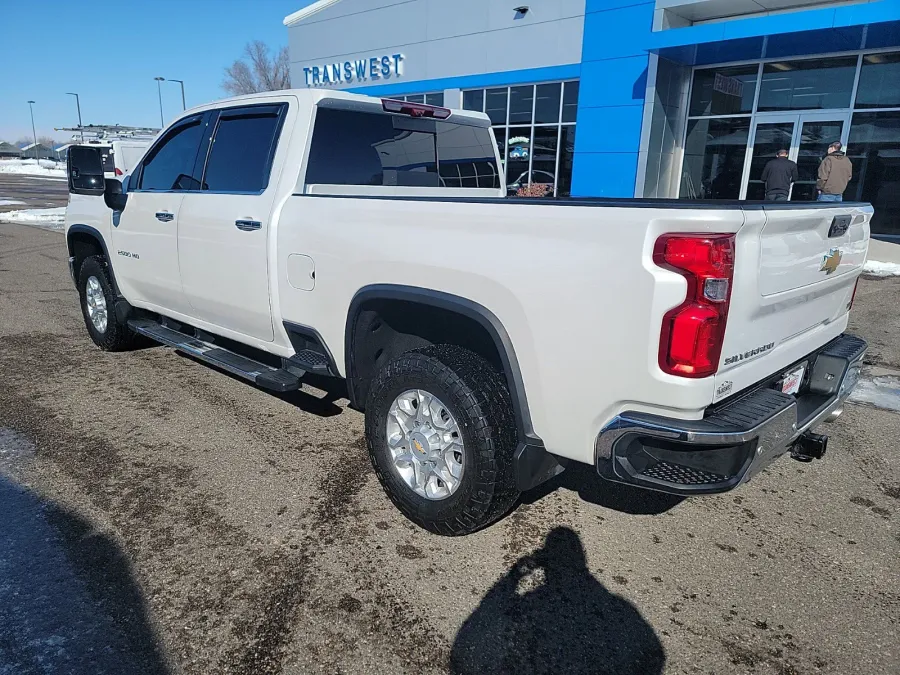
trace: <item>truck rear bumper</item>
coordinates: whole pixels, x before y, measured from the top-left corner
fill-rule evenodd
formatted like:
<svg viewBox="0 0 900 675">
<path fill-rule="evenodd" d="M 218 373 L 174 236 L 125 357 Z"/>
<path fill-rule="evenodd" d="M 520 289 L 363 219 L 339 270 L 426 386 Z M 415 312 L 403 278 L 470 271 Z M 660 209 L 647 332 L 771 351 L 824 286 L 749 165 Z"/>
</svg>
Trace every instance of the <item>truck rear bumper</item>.
<svg viewBox="0 0 900 675">
<path fill-rule="evenodd" d="M 863 339 L 844 334 L 802 360 L 807 366 L 803 385 L 797 395 L 787 395 L 775 387 L 781 375 L 775 375 L 753 388 L 709 409 L 702 420 L 688 421 L 625 411 L 609 423 L 596 438 L 595 465 L 599 474 L 609 480 L 680 495 L 707 494 L 725 492 L 747 480 L 787 451 L 800 436 L 838 412 L 856 384 L 867 345 Z"/>
</svg>

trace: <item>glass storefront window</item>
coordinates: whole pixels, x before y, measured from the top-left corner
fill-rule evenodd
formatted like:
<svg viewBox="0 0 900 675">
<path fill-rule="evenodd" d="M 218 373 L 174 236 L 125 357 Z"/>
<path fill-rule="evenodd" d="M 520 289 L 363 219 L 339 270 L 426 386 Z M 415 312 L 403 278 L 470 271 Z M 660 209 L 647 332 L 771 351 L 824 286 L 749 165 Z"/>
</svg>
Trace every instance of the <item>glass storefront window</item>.
<svg viewBox="0 0 900 675">
<path fill-rule="evenodd" d="M 764 64 L 757 111 L 811 110 L 820 109 L 848 108 L 851 104 L 851 97 L 857 62 L 856 56 L 827 59 L 817 59 L 768 63 Z"/>
<path fill-rule="evenodd" d="M 435 106 L 444 106 L 444 96 L 443 92 L 438 92 L 436 93 L 421 94 L 393 97 L 399 100 L 403 100 L 414 103 L 422 103 Z M 467 108 L 470 109 L 474 109 L 481 110 L 480 106 L 479 108 Z"/>
<path fill-rule="evenodd" d="M 561 83 L 555 83 L 551 84 L 536 85 L 534 124 L 554 124 L 559 122 L 560 110 L 560 105 Z"/>
<path fill-rule="evenodd" d="M 856 108 L 877 108 L 900 107 L 900 53 L 880 53 L 867 55 L 863 57 L 856 102 Z"/>
<path fill-rule="evenodd" d="M 510 194 L 515 195 L 528 186 L 529 180 L 528 170 L 532 148 L 531 127 L 510 127 L 508 131 L 506 170 L 507 189 Z"/>
<path fill-rule="evenodd" d="M 564 84 L 564 89 L 562 111 L 562 122 L 576 122 L 579 90 L 579 81 L 571 81 Z"/>
<path fill-rule="evenodd" d="M 576 127 L 573 125 L 561 127 L 561 150 L 559 161 L 557 188 L 557 196 L 562 197 L 567 197 L 571 195 L 572 172 L 574 153 Z"/>
<path fill-rule="evenodd" d="M 492 124 L 506 124 L 507 120 L 507 105 L 508 91 L 505 87 L 498 89 L 487 89 L 485 95 L 485 111 L 490 118 Z"/>
<path fill-rule="evenodd" d="M 739 199 L 742 175 L 750 129 L 750 117 L 741 118 L 689 120 L 685 146 L 681 193 L 682 198 L 705 199 Z"/>
<path fill-rule="evenodd" d="M 509 124 L 528 123 L 532 122 L 532 108 L 534 97 L 534 87 L 530 85 L 528 86 L 518 86 L 510 88 L 509 119 Z"/>
<path fill-rule="evenodd" d="M 508 194 L 522 196 L 566 196 L 570 195 L 574 150 L 575 128 L 579 90 L 577 80 L 487 89 L 466 90 L 462 92 L 463 109 L 483 111 L 490 117 L 501 160 L 501 179 L 507 187 Z"/>
<path fill-rule="evenodd" d="M 845 193 L 845 198 L 870 202 L 874 208 L 874 215 L 871 224 L 873 233 L 900 238 L 900 111 L 857 113 L 853 115 L 848 144 L 848 155 L 853 165 L 853 178 Z"/>
<path fill-rule="evenodd" d="M 484 90 L 481 89 L 477 90 L 463 91 L 462 102 L 462 108 L 465 110 L 470 110 L 482 112 L 484 111 Z"/>
<path fill-rule="evenodd" d="M 759 68 L 757 64 L 745 66 L 712 68 L 695 71 L 690 106 L 690 116 L 721 115 L 729 115 L 751 112 L 755 96 Z"/>
<path fill-rule="evenodd" d="M 532 196 L 552 196 L 554 192 L 556 183 L 556 167 L 559 127 L 555 126 L 535 127 L 532 151 L 531 180 L 533 190 Z"/>
</svg>

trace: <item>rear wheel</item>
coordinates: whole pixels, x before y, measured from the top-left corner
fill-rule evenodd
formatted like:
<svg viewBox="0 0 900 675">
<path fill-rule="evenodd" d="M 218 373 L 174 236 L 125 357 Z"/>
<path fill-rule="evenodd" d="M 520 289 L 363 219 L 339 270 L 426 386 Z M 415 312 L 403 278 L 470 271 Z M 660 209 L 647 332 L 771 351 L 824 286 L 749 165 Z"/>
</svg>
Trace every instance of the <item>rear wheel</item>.
<svg viewBox="0 0 900 675">
<path fill-rule="evenodd" d="M 104 256 L 96 255 L 85 259 L 80 268 L 78 278 L 78 287 L 83 315 L 86 327 L 94 343 L 104 351 L 123 351 L 135 347 L 136 336 L 125 323 L 118 320 L 115 310 L 115 298 L 108 272 L 108 265 Z"/>
<path fill-rule="evenodd" d="M 401 512 L 421 527 L 441 535 L 462 535 L 481 529 L 506 514 L 518 498 L 512 466 L 516 434 L 510 398 L 503 377 L 483 358 L 458 346 L 440 345 L 402 354 L 377 373 L 369 391 L 366 410 L 366 437 L 371 460 L 384 489 Z"/>
</svg>

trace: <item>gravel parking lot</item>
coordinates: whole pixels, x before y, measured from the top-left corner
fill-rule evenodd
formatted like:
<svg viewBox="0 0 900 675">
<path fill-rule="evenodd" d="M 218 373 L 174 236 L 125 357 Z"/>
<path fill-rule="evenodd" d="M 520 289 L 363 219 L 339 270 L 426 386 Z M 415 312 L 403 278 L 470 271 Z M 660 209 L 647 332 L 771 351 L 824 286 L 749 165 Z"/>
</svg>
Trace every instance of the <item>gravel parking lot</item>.
<svg viewBox="0 0 900 675">
<path fill-rule="evenodd" d="M 588 469 L 572 469 L 524 499 L 512 515 L 477 535 L 453 539 L 433 536 L 404 521 L 382 492 L 364 452 L 362 415 L 348 408 L 339 388 L 274 396 L 159 346 L 121 355 L 96 351 L 84 328 L 68 272 L 62 234 L 0 223 L 0 639 L 0 675 L 27 673 L 759 673 L 895 673 L 900 671 L 900 534 L 898 528 L 900 414 L 855 404 L 833 426 L 827 459 L 808 465 L 785 458 L 731 494 L 686 500 L 627 490 L 601 481 Z M 852 329 L 870 341 L 871 367 L 900 370 L 900 278 L 861 281 Z"/>
</svg>

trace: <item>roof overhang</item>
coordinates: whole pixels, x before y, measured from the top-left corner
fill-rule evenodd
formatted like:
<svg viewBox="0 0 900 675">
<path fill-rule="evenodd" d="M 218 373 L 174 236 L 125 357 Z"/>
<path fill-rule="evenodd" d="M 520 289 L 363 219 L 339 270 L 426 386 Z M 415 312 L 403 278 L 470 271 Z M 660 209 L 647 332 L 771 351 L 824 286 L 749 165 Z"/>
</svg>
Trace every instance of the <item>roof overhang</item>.
<svg viewBox="0 0 900 675">
<path fill-rule="evenodd" d="M 289 27 L 294 25 L 313 15 L 322 11 L 336 4 L 341 0 L 317 0 L 317 1 L 291 14 L 284 18 L 283 24 Z"/>
</svg>

